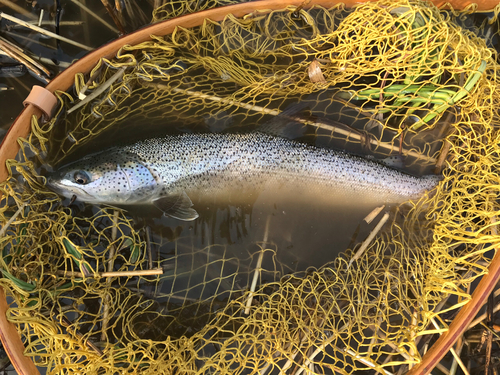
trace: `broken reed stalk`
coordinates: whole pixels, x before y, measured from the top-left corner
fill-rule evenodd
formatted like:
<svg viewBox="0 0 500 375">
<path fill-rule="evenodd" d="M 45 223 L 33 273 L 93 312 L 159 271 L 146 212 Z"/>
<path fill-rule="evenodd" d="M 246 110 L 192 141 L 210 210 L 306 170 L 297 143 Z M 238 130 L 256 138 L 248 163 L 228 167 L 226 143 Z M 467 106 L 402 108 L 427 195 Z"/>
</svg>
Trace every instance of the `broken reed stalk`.
<svg viewBox="0 0 500 375">
<path fill-rule="evenodd" d="M 14 32 L 5 30 L 3 33 L 17 39 L 21 39 L 27 42 L 25 46 L 29 46 L 31 44 L 35 44 L 51 50 L 57 50 L 57 48 L 53 46 L 46 43 L 42 43 L 31 38 L 25 36 L 21 34 Z M 44 59 L 43 57 L 37 56 L 38 61 L 43 61 Z M 54 63 L 51 64 L 54 65 Z"/>
<path fill-rule="evenodd" d="M 488 328 L 486 331 L 487 338 L 486 347 L 485 370 L 485 375 L 489 375 L 490 371 L 491 361 L 492 343 L 493 335 L 492 328 L 494 317 L 493 311 L 494 299 L 494 294 L 495 293 L 491 292 L 487 300 L 486 308 L 488 324 Z M 494 224 L 496 223 L 496 218 L 492 216 L 491 221 Z M 497 225 L 493 225 L 492 234 L 496 232 L 496 226 Z"/>
<path fill-rule="evenodd" d="M 44 9 L 41 9 L 40 12 L 39 18 L 37 24 L 37 25 L 39 28 L 42 24 L 43 17 L 44 13 Z"/>
<path fill-rule="evenodd" d="M 52 73 L 41 64 L 29 56 L 24 53 L 23 49 L 11 42 L 4 38 L 0 37 L 0 45 L 4 46 L 14 52 L 16 50 L 22 58 L 26 60 L 40 70 L 49 77 Z"/>
<path fill-rule="evenodd" d="M 114 264 L 115 250 L 116 250 L 114 242 L 115 242 L 117 236 L 118 226 L 118 221 L 119 211 L 114 209 L 114 212 L 112 222 L 113 224 L 111 236 L 111 244 L 109 249 L 108 258 L 108 273 L 113 271 Z M 103 299 L 103 319 L 101 337 L 101 341 L 106 341 L 106 332 L 109 319 L 109 296 L 110 295 L 106 294 Z"/>
<path fill-rule="evenodd" d="M 81 18 L 84 25 L 83 29 L 84 33 L 83 34 L 85 43 L 89 45 L 91 44 L 90 33 L 89 20 L 89 16 L 88 12 L 84 11 L 81 14 Z M 80 4 L 81 4 L 86 7 L 86 0 L 80 0 Z"/>
<path fill-rule="evenodd" d="M 117 80 L 122 77 L 125 71 L 126 67 L 122 66 L 112 77 L 110 77 L 107 81 L 101 85 L 89 95 L 67 111 L 67 115 L 86 104 L 98 96 L 113 84 Z"/>
<path fill-rule="evenodd" d="M 439 363 L 436 366 L 436 368 L 440 370 L 443 374 L 448 375 L 450 374 L 450 372 L 443 364 Z"/>
<path fill-rule="evenodd" d="M 146 238 L 147 250 L 148 261 L 149 269 L 153 269 L 153 264 L 152 253 L 151 242 L 150 229 L 148 225 L 145 229 Z"/>
<path fill-rule="evenodd" d="M 101 23 L 106 27 L 112 31 L 118 34 L 120 33 L 119 30 L 107 22 L 94 12 L 90 9 L 84 4 L 83 4 L 77 0 L 71 0 L 72 2 Z"/>
<path fill-rule="evenodd" d="M 7 222 L 0 230 L 0 238 L 4 236 L 5 234 L 5 233 L 9 227 L 16 219 L 19 216 L 26 205 L 26 203 L 22 204 L 9 220 Z"/>
<path fill-rule="evenodd" d="M 456 344 L 456 351 L 458 356 L 460 356 L 463 346 L 464 343 L 463 336 L 460 336 L 457 341 Z M 455 375 L 458 365 L 458 363 L 455 358 L 454 359 L 449 372 L 450 375 Z"/>
<path fill-rule="evenodd" d="M 300 375 L 309 365 L 313 361 L 316 356 L 324 351 L 328 345 L 330 345 L 333 341 L 339 339 L 335 334 L 331 337 L 320 344 L 316 348 L 312 354 L 308 356 L 303 366 L 300 367 L 294 375 Z M 353 351 L 349 349 L 345 350 L 346 349 L 342 350 L 338 348 L 334 348 L 340 352 L 344 352 L 348 354 L 355 360 L 359 361 L 365 365 L 382 372 L 387 375 L 393 375 L 392 373 L 382 368 L 380 364 L 376 364 L 371 360 L 363 357 L 357 354 Z"/>
<path fill-rule="evenodd" d="M 362 320 L 367 324 L 367 328 L 371 330 L 374 334 L 373 338 L 377 337 L 381 339 L 381 343 L 382 342 L 389 346 L 396 352 L 407 360 L 409 361 L 413 361 L 415 357 L 410 354 L 407 354 L 402 350 L 394 343 L 389 340 L 385 334 L 378 329 L 378 327 L 372 324 L 371 325 L 369 321 Z"/>
<path fill-rule="evenodd" d="M 12 48 L 6 43 L 2 40 L 0 40 L 0 48 L 4 51 L 6 55 L 22 64 L 31 71 L 38 77 L 46 84 L 50 82 L 46 77 L 42 75 L 41 71 L 39 70 L 25 58 L 26 55 L 22 56 L 19 52 Z"/>
<path fill-rule="evenodd" d="M 85 93 L 90 85 L 94 82 L 94 80 L 97 76 L 101 74 L 103 65 L 101 63 L 101 66 L 95 71 L 91 71 L 89 78 L 86 82 L 83 87 L 81 87 L 78 93 L 78 98 L 83 101 L 87 96 Z"/>
<path fill-rule="evenodd" d="M 268 238 L 269 230 L 271 215 L 268 215 L 266 223 L 265 232 L 263 240 L 263 245 L 264 245 L 261 249 L 253 277 L 252 284 L 251 284 L 249 296 L 247 300 L 246 305 L 244 312 L 247 316 L 250 312 L 250 310 L 253 299 L 253 297 L 261 270 L 262 262 L 264 253 Z"/>
<path fill-rule="evenodd" d="M 164 272 L 162 268 L 157 268 L 155 269 L 124 271 L 99 272 L 87 276 L 80 272 L 66 271 L 57 271 L 57 275 L 68 277 L 83 278 L 84 276 L 87 278 L 95 278 L 100 277 L 104 278 L 121 277 L 126 277 L 149 276 L 162 275 Z"/>
<path fill-rule="evenodd" d="M 183 93 L 187 95 L 235 106 L 242 108 L 275 116 L 278 116 L 281 112 L 277 110 L 269 109 L 264 107 L 238 102 L 232 100 L 211 95 L 203 94 L 198 92 L 176 88 L 171 88 L 165 85 L 145 83 L 144 85 L 150 87 L 154 87 L 179 93 Z M 293 120 L 301 123 L 323 129 L 331 132 L 340 134 L 360 141 L 364 139 L 364 135 L 346 129 L 341 127 L 323 123 L 320 121 L 309 121 L 311 120 L 290 116 Z M 390 143 L 379 141 L 372 138 L 368 138 L 370 144 L 390 152 L 399 153 L 399 145 L 394 145 Z M 402 151 L 404 155 L 411 156 L 428 162 L 435 163 L 436 159 L 411 150 L 403 149 Z"/>
<path fill-rule="evenodd" d="M 123 1 L 123 3 L 126 3 L 126 0 L 118 0 L 114 0 L 114 6 L 116 10 L 115 14 L 119 21 L 122 26 L 126 25 L 125 19 L 123 13 L 123 9 L 122 2 Z M 131 19 L 133 17 L 132 15 Z"/>
<path fill-rule="evenodd" d="M 374 327 L 375 328 L 369 327 L 372 331 L 373 333 L 373 335 L 370 340 L 367 351 L 368 353 L 372 353 L 373 351 L 373 347 L 379 337 L 379 330 L 382 323 L 382 317 L 378 317 L 377 322 L 373 325 Z"/>
<path fill-rule="evenodd" d="M 22 15 L 31 19 L 36 20 L 37 16 L 31 13 L 24 8 L 9 0 L 0 0 L 0 4 L 3 4 L 18 13 L 22 14 Z"/>
<path fill-rule="evenodd" d="M 383 206 L 377 207 L 370 212 L 363 220 L 368 224 L 370 224 L 379 214 L 385 207 L 385 205 L 381 205 Z"/>
<path fill-rule="evenodd" d="M 440 174 L 442 170 L 443 166 L 444 163 L 449 153 L 450 149 L 452 145 L 448 138 L 452 136 L 455 132 L 455 128 L 444 141 L 444 143 L 440 154 L 436 162 L 434 172 L 436 174 Z"/>
<path fill-rule="evenodd" d="M 297 347 L 297 349 L 287 361 L 280 370 L 280 371 L 279 375 L 286 375 L 287 371 L 292 365 L 292 364 L 296 357 L 299 353 L 299 349 Z M 299 348 L 308 337 L 307 335 L 304 335 L 299 345 Z M 297 370 L 300 371 L 301 369 Z"/>
<path fill-rule="evenodd" d="M 483 321 L 488 317 L 488 313 L 486 312 L 480 315 L 479 315 L 471 322 L 467 328 L 467 330 L 469 330 Z M 498 236 L 498 229 L 497 220 L 495 216 L 494 216 L 489 220 L 492 225 L 490 229 L 491 231 L 491 235 L 494 236 Z M 497 303 L 493 309 L 493 314 L 499 311 L 500 311 L 500 303 Z M 493 294 L 493 298 L 499 297 L 500 293 L 500 288 L 497 288 Z"/>
<path fill-rule="evenodd" d="M 59 24 L 61 26 L 80 26 L 84 24 L 84 22 L 82 21 L 60 21 Z M 35 24 L 40 27 L 43 26 L 55 26 L 55 22 L 53 21 L 44 21 L 40 22 L 36 21 L 27 21 L 27 23 L 34 24 Z M 23 26 L 19 25 L 14 25 L 10 28 L 13 29 L 23 28 Z"/>
<path fill-rule="evenodd" d="M 119 33 L 123 35 L 126 34 L 126 33 L 119 19 L 115 13 L 114 10 L 108 0 L 101 0 L 102 3 L 113 20 L 119 31 Z"/>
<path fill-rule="evenodd" d="M 389 218 L 389 214 L 390 213 L 386 212 L 379 222 L 369 235 L 362 244 L 356 253 L 350 261 L 349 260 L 348 268 L 351 266 L 354 261 L 361 257 L 364 252 L 368 247 L 377 234 L 378 233 Z"/>
<path fill-rule="evenodd" d="M 463 334 L 457 339 L 456 346 L 456 351 L 459 356 L 460 356 L 463 348 L 463 343 L 464 345 L 465 341 L 463 338 Z M 458 362 L 454 359 L 449 372 L 451 375 L 455 375 L 458 366 Z M 471 286 L 469 283 L 467 286 L 467 294 L 470 294 L 470 290 Z M 470 271 L 465 275 L 468 275 L 472 272 Z"/>
<path fill-rule="evenodd" d="M 69 321 L 63 314 L 61 319 L 60 322 L 68 331 L 72 330 L 79 340 L 84 340 L 84 336 L 75 328 L 71 327 L 71 321 Z M 90 348 L 94 350 L 99 356 L 103 356 L 103 353 L 91 340 L 85 339 L 85 344 Z"/>
<path fill-rule="evenodd" d="M 470 375 L 466 367 L 453 347 L 452 348 L 451 346 L 450 351 L 457 362 L 461 368 L 465 375 Z M 441 329 L 434 318 L 431 318 L 430 320 L 432 324 L 436 329 L 439 333 L 441 335 L 444 333 L 440 331 L 442 330 Z"/>
<path fill-rule="evenodd" d="M 381 366 L 383 366 L 387 364 L 391 359 L 391 357 L 392 356 L 388 355 L 387 356 L 381 364 Z M 381 373 L 379 370 L 377 370 L 374 375 L 377 375 Z M 343 372 L 342 375 L 344 375 Z M 395 352 L 394 350 L 393 353 Z"/>
<path fill-rule="evenodd" d="M 303 366 L 306 367 L 310 364 L 319 353 L 323 352 L 326 347 L 331 344 L 332 341 L 338 339 L 338 335 L 333 335 L 323 342 L 320 347 L 319 347 L 308 357 L 306 359 Z M 293 355 L 287 361 L 280 371 L 280 375 L 286 375 L 286 370 L 290 367 L 292 362 L 295 358 L 299 352 L 298 348 Z M 336 333 L 344 332 L 348 326 L 346 322 Z M 300 345 L 301 345 L 309 338 L 308 334 L 304 334 L 301 340 Z M 304 368 L 300 367 L 294 375 L 300 375 Z"/>
<path fill-rule="evenodd" d="M 413 313 L 411 316 L 411 327 L 410 331 L 411 337 L 411 339 L 413 342 L 416 335 L 416 332 L 415 332 L 418 326 L 418 313 L 415 307 L 413 305 Z M 415 350 L 413 346 L 410 346 L 409 353 L 410 358 L 415 358 Z M 410 370 L 414 365 L 413 361 L 408 364 Z"/>
<path fill-rule="evenodd" d="M 0 11 L 0 19 L 4 18 L 5 19 L 40 33 L 59 40 L 73 45 L 80 48 L 91 52 L 94 49 L 84 45 L 67 38 L 61 36 L 57 34 L 44 29 L 35 25 L 33 25 L 27 22 L 12 16 Z"/>
</svg>

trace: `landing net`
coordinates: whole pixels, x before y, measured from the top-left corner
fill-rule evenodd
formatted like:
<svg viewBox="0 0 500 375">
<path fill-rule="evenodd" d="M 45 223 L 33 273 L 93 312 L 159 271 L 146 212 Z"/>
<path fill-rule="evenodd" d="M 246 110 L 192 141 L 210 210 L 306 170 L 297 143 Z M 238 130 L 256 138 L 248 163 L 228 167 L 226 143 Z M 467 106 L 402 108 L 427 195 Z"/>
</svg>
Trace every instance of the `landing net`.
<svg viewBox="0 0 500 375">
<path fill-rule="evenodd" d="M 60 106 L 55 118 L 47 122 L 33 121 L 30 137 L 22 141 L 20 160 L 7 162 L 13 174 L 0 188 L 4 198 L 0 214 L 2 224 L 1 286 L 6 289 L 11 307 L 7 317 L 18 326 L 26 347 L 26 355 L 50 373 L 114 374 L 119 373 L 162 374 L 302 374 L 394 373 L 420 362 L 432 335 L 445 332 L 453 314 L 471 298 L 471 283 L 486 273 L 493 252 L 500 244 L 497 230 L 500 150 L 500 83 L 497 73 L 497 54 L 490 46 L 497 36 L 487 21 L 477 28 L 468 28 L 465 14 L 441 11 L 423 1 L 379 1 L 348 10 L 342 7 L 305 9 L 290 7 L 266 13 L 255 12 L 239 19 L 228 15 L 223 22 L 208 21 L 194 29 L 179 28 L 171 35 L 121 49 L 114 59 L 101 59 L 89 75 L 77 74 L 73 92 L 59 92 Z M 52 165 L 106 132 L 121 132 L 123 122 L 164 126 L 166 121 L 208 131 L 220 131 L 219 125 L 238 131 L 281 116 L 317 139 L 380 158 L 402 154 L 407 167 L 418 173 L 442 172 L 444 178 L 435 192 L 397 210 L 359 258 L 349 264 L 359 245 L 317 269 L 292 273 L 276 259 L 277 250 L 270 242 L 259 242 L 245 257 L 233 258 L 221 243 L 179 252 L 183 237 L 173 229 L 159 239 L 121 210 L 88 207 L 77 216 L 45 187 L 36 165 L 41 160 Z M 166 5 L 155 12 L 154 22 L 227 2 L 211 1 L 177 7 Z M 275 264 L 271 269 L 259 269 L 259 255 Z M 152 249 L 174 248 L 172 255 L 160 257 Z M 201 267 L 185 267 L 193 259 L 206 259 Z M 79 106 L 78 93 L 83 92 L 92 99 Z M 250 291 L 256 268 L 259 283 Z M 296 103 L 305 103 L 301 110 L 291 111 Z M 191 276 L 204 275 L 201 283 Z M 170 293 L 159 292 L 168 284 Z"/>
</svg>

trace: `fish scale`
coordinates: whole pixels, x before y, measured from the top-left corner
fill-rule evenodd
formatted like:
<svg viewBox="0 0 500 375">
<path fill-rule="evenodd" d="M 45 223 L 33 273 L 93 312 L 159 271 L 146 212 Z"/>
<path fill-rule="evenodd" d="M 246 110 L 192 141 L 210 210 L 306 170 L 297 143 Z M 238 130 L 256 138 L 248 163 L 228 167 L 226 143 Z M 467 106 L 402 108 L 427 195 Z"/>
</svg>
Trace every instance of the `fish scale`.
<svg viewBox="0 0 500 375">
<path fill-rule="evenodd" d="M 437 185 L 441 178 L 437 176 L 415 177 L 372 161 L 342 152 L 317 147 L 261 133 L 237 134 L 211 134 L 184 134 L 144 140 L 128 146 L 113 148 L 107 151 L 92 155 L 63 168 L 50 178 L 49 185 L 65 197 L 75 195 L 81 200 L 93 203 L 122 204 L 135 204 L 154 203 L 170 216 L 191 220 L 197 215 L 192 207 L 191 197 L 231 196 L 233 202 L 246 192 L 270 189 L 279 192 L 288 188 L 298 200 L 310 195 L 324 202 L 349 198 L 377 203 L 397 203 L 418 198 Z M 84 176 L 85 184 L 76 182 L 75 176 Z"/>
</svg>

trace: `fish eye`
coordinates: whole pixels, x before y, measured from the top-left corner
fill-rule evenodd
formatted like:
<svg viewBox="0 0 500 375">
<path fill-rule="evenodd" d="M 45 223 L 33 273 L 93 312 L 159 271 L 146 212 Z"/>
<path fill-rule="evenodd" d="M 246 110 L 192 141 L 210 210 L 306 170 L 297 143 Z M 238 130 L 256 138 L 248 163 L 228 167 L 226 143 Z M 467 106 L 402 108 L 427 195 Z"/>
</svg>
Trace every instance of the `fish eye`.
<svg viewBox="0 0 500 375">
<path fill-rule="evenodd" d="M 90 179 L 87 173 L 83 171 L 76 171 L 74 175 L 74 180 L 77 184 L 84 185 L 89 183 L 90 181 Z"/>
</svg>

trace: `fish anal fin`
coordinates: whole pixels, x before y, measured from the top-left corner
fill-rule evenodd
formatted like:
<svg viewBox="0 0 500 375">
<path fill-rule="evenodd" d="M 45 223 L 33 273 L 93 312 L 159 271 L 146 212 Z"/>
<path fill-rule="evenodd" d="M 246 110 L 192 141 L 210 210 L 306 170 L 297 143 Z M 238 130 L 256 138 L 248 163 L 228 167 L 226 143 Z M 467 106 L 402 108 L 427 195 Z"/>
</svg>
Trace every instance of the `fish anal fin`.
<svg viewBox="0 0 500 375">
<path fill-rule="evenodd" d="M 165 215 L 181 220 L 188 221 L 194 220 L 199 217 L 199 215 L 196 210 L 192 208 L 193 204 L 191 200 L 183 190 L 181 193 L 162 196 L 154 200 L 153 199 L 153 204 L 162 211 L 163 211 Z"/>
</svg>

